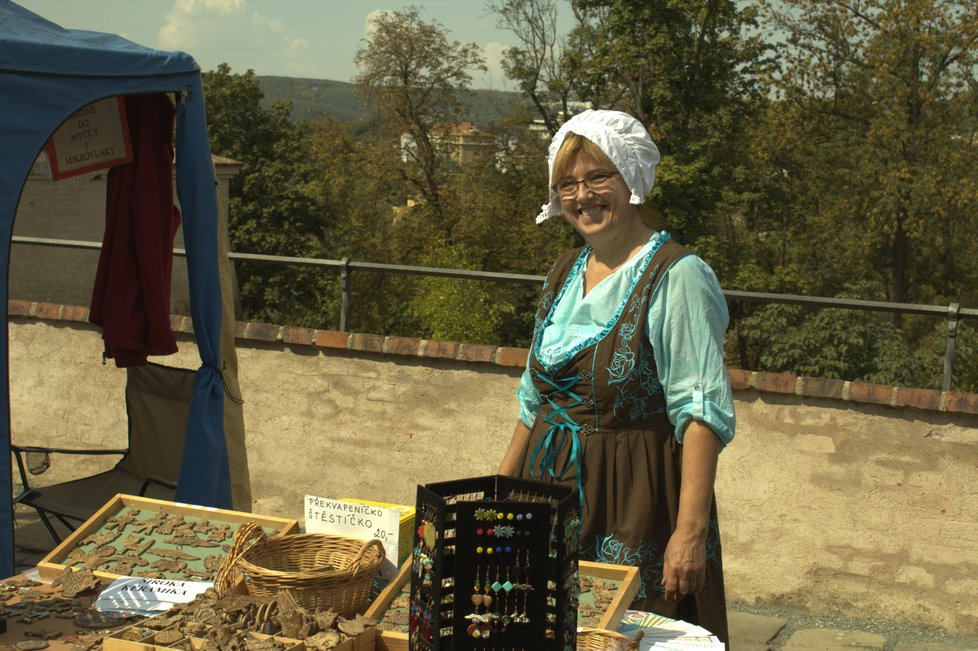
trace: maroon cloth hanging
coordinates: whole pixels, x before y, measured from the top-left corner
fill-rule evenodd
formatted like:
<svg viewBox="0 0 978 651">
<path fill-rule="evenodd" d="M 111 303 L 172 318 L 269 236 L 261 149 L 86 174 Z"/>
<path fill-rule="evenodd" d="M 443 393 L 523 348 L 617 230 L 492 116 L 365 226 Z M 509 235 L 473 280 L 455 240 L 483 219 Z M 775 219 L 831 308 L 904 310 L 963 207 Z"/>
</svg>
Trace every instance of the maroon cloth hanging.
<svg viewBox="0 0 978 651">
<path fill-rule="evenodd" d="M 111 168 L 107 181 L 106 226 L 93 292 L 89 320 L 102 328 L 106 356 L 114 359 L 118 368 L 147 364 L 147 355 L 165 355 L 177 352 L 176 340 L 170 326 L 170 303 L 172 276 L 172 253 L 175 234 L 180 223 L 180 213 L 174 204 L 172 180 L 174 105 L 165 93 L 126 96 L 126 111 L 134 157 L 133 162 Z"/>
</svg>

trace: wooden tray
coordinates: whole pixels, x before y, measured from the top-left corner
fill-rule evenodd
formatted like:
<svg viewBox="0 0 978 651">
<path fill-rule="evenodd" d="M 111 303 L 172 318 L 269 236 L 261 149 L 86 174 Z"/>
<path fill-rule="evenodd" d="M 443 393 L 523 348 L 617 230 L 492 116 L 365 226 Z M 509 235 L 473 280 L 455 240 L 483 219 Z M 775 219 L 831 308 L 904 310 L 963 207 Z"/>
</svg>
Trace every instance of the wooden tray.
<svg viewBox="0 0 978 651">
<path fill-rule="evenodd" d="M 295 520 L 215 508 L 198 506 L 123 494 L 117 494 L 89 519 L 39 562 L 37 566 L 42 580 L 51 581 L 66 567 L 65 562 L 71 552 L 82 546 L 81 541 L 93 534 L 100 533 L 109 519 L 129 508 L 138 509 L 145 517 L 162 511 L 182 516 L 189 521 L 207 520 L 214 525 L 230 525 L 232 529 L 246 522 L 257 521 L 271 538 L 299 532 L 299 523 Z M 95 570 L 95 575 L 101 579 L 114 580 L 121 575 L 107 571 Z M 153 548 L 163 548 L 182 549 L 177 546 L 155 541 Z M 214 554 L 225 556 L 226 552 L 219 547 L 212 548 Z M 230 547 L 231 541 L 229 537 L 221 543 Z M 174 576 L 166 578 L 178 578 L 186 580 L 185 577 Z M 120 540 L 125 536 L 123 531 Z"/>
<path fill-rule="evenodd" d="M 612 601 L 598 623 L 589 627 L 616 630 L 630 604 L 639 592 L 638 567 L 579 561 L 578 573 L 582 576 L 602 579 L 617 584 L 618 588 Z M 409 583 L 412 560 L 408 559 L 401 567 L 395 579 L 388 584 L 366 611 L 365 616 L 379 622 L 390 605 Z M 408 651 L 408 635 L 402 632 L 377 629 L 377 651 Z"/>
<path fill-rule="evenodd" d="M 61 633 L 60 637 L 49 640 L 47 650 L 52 651 L 75 651 L 77 648 L 74 642 L 64 639 L 78 633 L 81 628 L 70 618 L 63 619 L 54 614 L 29 624 L 21 622 L 15 617 L 8 617 L 6 621 L 6 630 L 0 636 L 0 646 L 14 648 L 15 643 L 29 639 L 27 631 L 42 629 Z M 42 599 L 63 597 L 60 587 L 53 587 L 46 583 L 39 585 L 26 587 L 22 590 L 42 595 Z M 89 590 L 75 597 L 85 609 L 91 609 L 91 604 L 97 593 Z M 36 580 L 24 574 L 4 579 L 0 583 L 8 584 L 13 581 Z M 12 605 L 22 600 L 19 593 L 5 594 L 5 598 L 9 599 L 6 605 Z M 125 623 L 125 628 L 145 618 L 133 618 Z M 96 634 L 100 631 L 88 630 L 92 634 Z"/>
<path fill-rule="evenodd" d="M 102 646 L 103 651 L 172 651 L 185 640 L 189 640 L 195 649 L 199 649 L 207 641 L 203 638 L 188 637 L 166 646 L 155 643 L 151 636 L 134 641 L 126 638 L 128 629 L 151 628 L 152 619 L 143 619 L 133 625 L 118 629 L 103 639 Z M 348 639 L 331 649 L 333 651 L 376 651 L 376 627 L 370 627 L 355 638 Z M 266 635 L 252 631 L 247 634 L 256 639 L 272 639 L 287 644 L 286 651 L 306 651 L 305 641 L 278 636 Z M 161 631 L 152 630 L 154 636 Z M 239 585 L 237 589 L 241 590 L 243 586 Z M 158 616 L 165 616 L 164 612 Z"/>
<path fill-rule="evenodd" d="M 103 651 L 171 651 L 184 640 L 179 641 L 172 646 L 162 646 L 154 643 L 151 637 L 140 641 L 133 641 L 119 637 L 125 634 L 126 628 L 103 639 L 102 646 Z M 271 639 L 285 644 L 285 651 L 305 651 L 306 648 L 302 641 L 285 638 L 254 633 L 248 635 L 256 639 Z M 351 639 L 336 647 L 335 651 L 360 651 L 360 647 L 350 646 L 355 640 Z M 195 649 L 202 647 L 206 640 L 198 638 L 184 638 L 189 640 Z M 154 634 L 159 632 L 154 630 Z"/>
<path fill-rule="evenodd" d="M 121 629 L 104 638 L 102 645 L 103 651 L 172 651 L 180 641 L 171 646 L 161 646 L 153 642 L 151 637 L 138 641 L 127 640 L 123 637 L 128 629 Z M 376 645 L 375 628 L 370 628 L 355 638 L 351 638 L 334 647 L 331 651 L 376 651 Z M 270 636 L 257 633 L 249 633 L 249 635 L 257 639 L 271 639 L 287 644 L 286 651 L 305 651 L 306 647 L 303 641 L 277 636 Z M 204 644 L 205 640 L 201 638 L 184 638 L 189 639 L 194 648 L 199 648 Z M 146 626 L 142 623 L 135 626 Z"/>
</svg>

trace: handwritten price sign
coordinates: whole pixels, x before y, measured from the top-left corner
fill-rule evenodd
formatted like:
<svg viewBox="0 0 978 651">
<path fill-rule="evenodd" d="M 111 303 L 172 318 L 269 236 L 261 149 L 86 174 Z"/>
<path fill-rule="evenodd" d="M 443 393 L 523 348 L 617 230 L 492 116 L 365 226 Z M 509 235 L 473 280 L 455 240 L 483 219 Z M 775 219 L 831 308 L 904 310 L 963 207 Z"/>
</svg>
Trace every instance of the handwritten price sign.
<svg viewBox="0 0 978 651">
<path fill-rule="evenodd" d="M 320 497 L 305 495 L 305 531 L 309 533 L 323 533 L 367 541 L 377 539 L 383 543 L 386 557 L 381 566 L 380 577 L 389 580 L 396 575 L 398 554 L 400 511 L 373 505 L 360 504 Z"/>
</svg>

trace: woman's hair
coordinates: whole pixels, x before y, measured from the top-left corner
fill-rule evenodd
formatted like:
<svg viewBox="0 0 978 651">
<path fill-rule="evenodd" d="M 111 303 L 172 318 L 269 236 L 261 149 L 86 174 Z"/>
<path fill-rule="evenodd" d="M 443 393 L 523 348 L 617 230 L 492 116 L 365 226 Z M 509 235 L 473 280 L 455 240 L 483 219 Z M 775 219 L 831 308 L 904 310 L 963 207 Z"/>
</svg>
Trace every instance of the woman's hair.
<svg viewBox="0 0 978 651">
<path fill-rule="evenodd" d="M 670 225 L 664 214 L 648 200 L 639 205 L 639 217 L 645 225 L 651 228 L 655 231 L 671 230 Z"/>
<path fill-rule="evenodd" d="M 557 180 L 567 177 L 571 166 L 579 155 L 588 158 L 601 165 L 607 165 L 616 170 L 618 169 L 611 160 L 599 146 L 585 137 L 575 133 L 568 133 L 555 156 L 552 168 L 552 177 L 549 184 L 553 185 Z"/>
<path fill-rule="evenodd" d="M 571 166 L 579 156 L 585 157 L 600 165 L 606 165 L 613 169 L 618 170 L 613 162 L 598 145 L 581 135 L 574 133 L 568 133 L 554 157 L 550 182 L 554 184 L 557 180 L 568 177 Z M 663 214 L 647 200 L 639 206 L 639 218 L 648 226 L 657 231 L 670 229 L 668 221 Z"/>
</svg>

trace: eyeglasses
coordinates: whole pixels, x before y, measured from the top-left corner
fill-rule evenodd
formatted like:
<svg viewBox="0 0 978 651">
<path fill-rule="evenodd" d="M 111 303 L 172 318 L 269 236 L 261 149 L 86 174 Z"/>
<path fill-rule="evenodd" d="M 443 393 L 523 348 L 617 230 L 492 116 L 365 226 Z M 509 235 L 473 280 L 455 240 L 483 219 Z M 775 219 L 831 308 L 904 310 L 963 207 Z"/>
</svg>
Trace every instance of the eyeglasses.
<svg viewBox="0 0 978 651">
<path fill-rule="evenodd" d="M 578 185 L 583 183 L 588 190 L 595 191 L 605 188 L 609 183 L 612 177 L 621 173 L 615 172 L 598 171 L 588 175 L 582 179 L 578 180 L 572 179 L 565 179 L 560 181 L 553 186 L 553 190 L 562 198 L 571 198 L 576 196 Z"/>
</svg>

